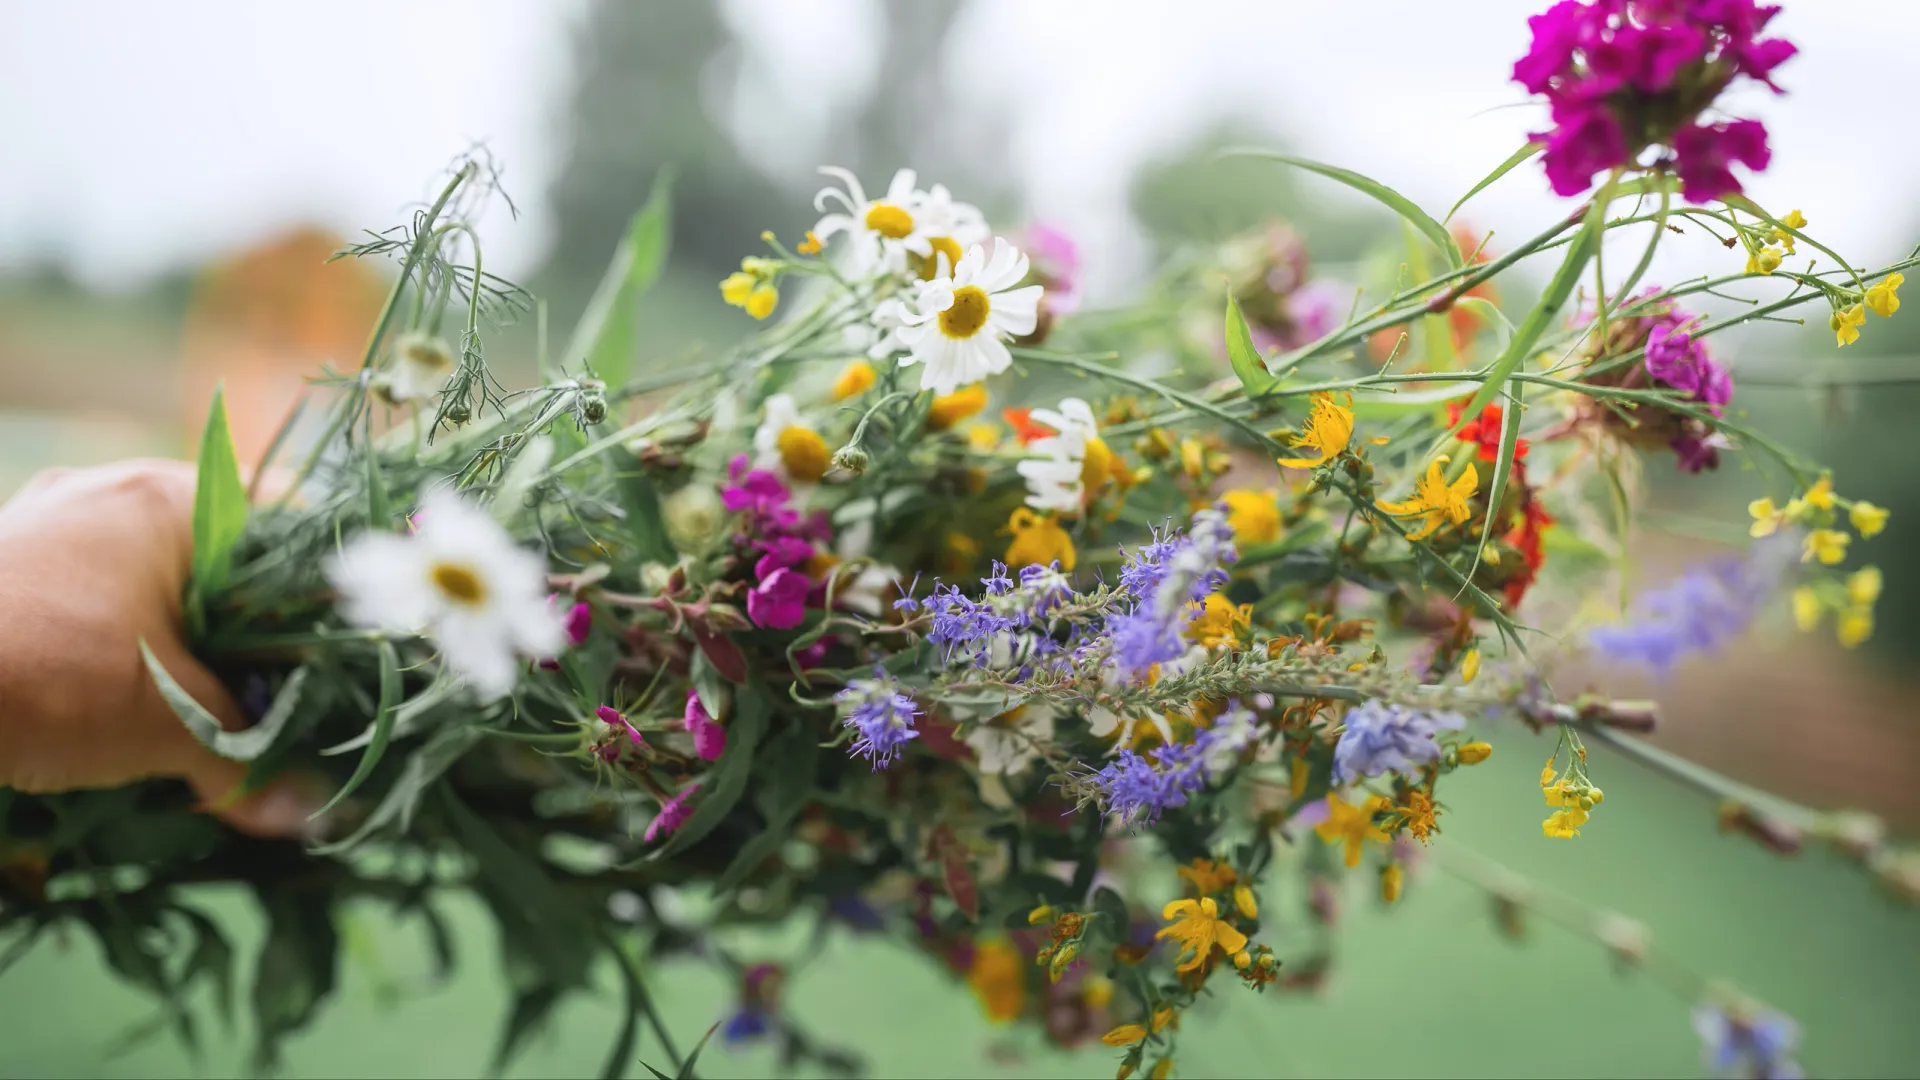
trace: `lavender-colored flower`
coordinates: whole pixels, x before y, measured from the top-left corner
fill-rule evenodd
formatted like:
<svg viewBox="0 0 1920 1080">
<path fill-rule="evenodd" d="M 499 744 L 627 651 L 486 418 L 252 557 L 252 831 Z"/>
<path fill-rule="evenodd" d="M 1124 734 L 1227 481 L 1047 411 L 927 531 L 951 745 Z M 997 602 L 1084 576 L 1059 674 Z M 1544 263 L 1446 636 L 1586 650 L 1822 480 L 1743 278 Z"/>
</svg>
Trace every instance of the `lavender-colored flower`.
<svg viewBox="0 0 1920 1080">
<path fill-rule="evenodd" d="M 909 695 L 901 691 L 900 684 L 879 668 L 874 680 L 856 680 L 836 696 L 843 712 L 843 725 L 856 731 L 858 736 L 850 748 L 852 754 L 868 758 L 876 770 L 886 767 L 896 760 L 905 744 L 920 736 L 914 727 L 915 719 L 922 714 Z"/>
<path fill-rule="evenodd" d="M 1216 508 L 1198 510 L 1186 534 L 1169 533 L 1140 548 L 1122 571 L 1122 587 L 1140 599 L 1134 609 L 1109 615 L 1107 627 L 1117 665 L 1129 678 L 1181 655 L 1185 648 L 1182 635 L 1193 615 L 1193 606 L 1226 581 L 1226 569 L 1237 557 L 1226 515 Z"/>
<path fill-rule="evenodd" d="M 1746 559 L 1721 559 L 1697 566 L 1669 585 L 1640 594 L 1634 604 L 1634 619 L 1619 625 L 1595 628 L 1588 633 L 1588 644 L 1605 657 L 1666 672 L 1689 652 L 1712 652 L 1744 633 L 1764 603 L 1772 596 L 1800 546 L 1799 536 L 1780 533 L 1753 544 Z"/>
<path fill-rule="evenodd" d="M 952 585 L 938 586 L 920 606 L 934 617 L 926 640 L 942 647 L 946 663 L 964 659 L 980 664 L 987 663 L 995 640 L 1016 627 L 1015 621 L 986 604 L 970 599 Z"/>
<path fill-rule="evenodd" d="M 1796 1080 L 1805 1073 L 1790 1055 L 1799 1038 L 1799 1026 L 1790 1018 L 1777 1012 L 1734 1013 L 1720 1006 L 1702 1005 L 1693 1011 L 1694 1028 L 1702 1040 L 1708 1067 L 1715 1073 L 1772 1080 Z"/>
<path fill-rule="evenodd" d="M 1370 699 L 1347 712 L 1343 732 L 1335 748 L 1333 771 L 1334 782 L 1343 785 L 1391 771 L 1410 776 L 1421 767 L 1438 761 L 1442 751 L 1436 740 L 1439 732 L 1462 730 L 1466 721 L 1459 713 L 1417 709 Z"/>
</svg>

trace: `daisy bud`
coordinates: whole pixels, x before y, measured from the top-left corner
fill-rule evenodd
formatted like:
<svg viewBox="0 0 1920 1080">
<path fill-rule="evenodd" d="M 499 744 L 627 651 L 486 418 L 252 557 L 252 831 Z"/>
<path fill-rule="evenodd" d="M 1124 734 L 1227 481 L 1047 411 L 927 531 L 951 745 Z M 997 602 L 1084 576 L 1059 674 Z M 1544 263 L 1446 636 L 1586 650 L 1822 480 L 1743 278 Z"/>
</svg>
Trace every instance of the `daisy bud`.
<svg viewBox="0 0 1920 1080">
<path fill-rule="evenodd" d="M 581 419 L 588 425 L 598 424 L 606 419 L 608 407 L 603 387 L 589 386 L 580 391 L 578 402 Z"/>
<path fill-rule="evenodd" d="M 849 444 L 842 447 L 835 452 L 829 462 L 829 470 L 844 470 L 855 476 L 863 475 L 870 463 L 870 455 L 856 444 Z"/>
<path fill-rule="evenodd" d="M 698 552 L 705 549 L 719 531 L 726 517 L 725 509 L 718 495 L 709 484 L 694 483 L 676 490 L 664 500 L 661 509 L 668 538 L 680 552 Z"/>
<path fill-rule="evenodd" d="M 462 401 L 456 401 L 448 405 L 445 414 L 445 418 L 448 423 L 458 426 L 464 424 L 470 419 L 471 413 L 467 404 Z"/>
</svg>

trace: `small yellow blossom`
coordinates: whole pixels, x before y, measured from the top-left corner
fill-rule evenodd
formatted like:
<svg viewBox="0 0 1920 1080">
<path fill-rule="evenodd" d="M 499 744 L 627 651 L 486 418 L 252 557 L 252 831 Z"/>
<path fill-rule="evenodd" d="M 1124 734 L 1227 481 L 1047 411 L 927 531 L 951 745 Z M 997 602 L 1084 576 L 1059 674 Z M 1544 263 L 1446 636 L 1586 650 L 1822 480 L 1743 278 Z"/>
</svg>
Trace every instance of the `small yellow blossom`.
<svg viewBox="0 0 1920 1080">
<path fill-rule="evenodd" d="M 1821 510 L 1833 510 L 1835 503 L 1830 476 L 1824 475 L 1801 496 L 1805 504 Z"/>
<path fill-rule="evenodd" d="M 1205 468 L 1205 457 L 1204 448 L 1198 440 L 1189 438 L 1182 441 L 1180 445 L 1180 457 L 1183 472 L 1191 479 L 1198 480 Z"/>
<path fill-rule="evenodd" d="M 1164 1029 L 1171 1023 L 1177 1028 L 1177 1012 L 1170 1007 L 1163 1007 L 1155 1011 L 1151 1019 L 1150 1030 L 1154 1033 L 1158 1033 Z"/>
<path fill-rule="evenodd" d="M 1461 765 L 1474 765 L 1486 761 L 1491 755 L 1493 748 L 1489 743 L 1482 741 L 1474 741 L 1458 747 L 1457 758 Z"/>
<path fill-rule="evenodd" d="M 1430 464 L 1424 477 L 1418 482 L 1411 498 L 1401 502 L 1378 502 L 1379 508 L 1397 516 L 1424 516 L 1425 520 L 1418 529 L 1407 535 L 1409 540 L 1425 539 L 1449 521 L 1455 524 L 1465 523 L 1472 514 L 1468 501 L 1477 490 L 1478 476 L 1476 468 L 1470 462 L 1460 478 L 1448 484 L 1441 468 L 1449 459 L 1444 454 Z"/>
<path fill-rule="evenodd" d="M 1159 1059 L 1149 1074 L 1149 1080 L 1168 1080 L 1174 1067 L 1174 1058 L 1170 1056 Z"/>
<path fill-rule="evenodd" d="M 1294 448 L 1310 450 L 1311 456 L 1278 459 L 1278 465 L 1289 468 L 1313 468 L 1346 452 L 1353 433 L 1354 420 L 1350 396 L 1345 403 L 1336 402 L 1332 394 L 1319 391 L 1311 396 L 1311 412 L 1305 428 L 1291 443 Z"/>
<path fill-rule="evenodd" d="M 1114 475 L 1115 456 L 1103 440 L 1096 436 L 1086 440 L 1081 477 L 1084 493 L 1089 500 L 1096 497 Z"/>
<path fill-rule="evenodd" d="M 1904 280 L 1904 274 L 1894 272 L 1865 291 L 1864 302 L 1866 307 L 1880 317 L 1890 317 L 1899 309 L 1900 301 L 1897 295 L 1897 290 Z"/>
<path fill-rule="evenodd" d="M 1196 894 L 1202 896 L 1220 892 L 1234 885 L 1238 879 L 1237 873 L 1229 863 L 1205 858 L 1195 858 L 1188 865 L 1177 867 L 1177 874 L 1192 886 Z"/>
<path fill-rule="evenodd" d="M 1460 667 L 1460 675 L 1462 682 L 1470 684 L 1476 679 L 1481 667 L 1481 654 L 1477 648 L 1467 650 Z"/>
<path fill-rule="evenodd" d="M 871 364 L 863 360 L 855 360 L 842 369 L 832 387 L 831 394 L 835 401 L 844 400 L 860 395 L 875 385 L 877 378 L 877 372 Z"/>
<path fill-rule="evenodd" d="M 1843 347 L 1857 340 L 1860 335 L 1859 327 L 1865 323 L 1865 313 L 1861 304 L 1855 304 L 1843 310 L 1834 312 L 1830 318 L 1830 327 L 1835 333 L 1838 346 Z"/>
<path fill-rule="evenodd" d="M 992 451 L 997 448 L 1001 440 L 1001 433 L 997 425 L 989 421 L 977 421 L 966 426 L 964 432 L 971 448 L 984 452 Z"/>
<path fill-rule="evenodd" d="M 1836 565 L 1844 560 L 1850 537 L 1847 533 L 1830 529 L 1813 529 L 1805 539 L 1802 563 L 1816 559 L 1824 565 Z"/>
<path fill-rule="evenodd" d="M 1770 247 L 1765 247 L 1750 253 L 1745 272 L 1749 274 L 1771 274 L 1780 266 L 1782 259 L 1782 252 Z"/>
<path fill-rule="evenodd" d="M 986 387 L 981 383 L 975 383 L 956 390 L 949 394 L 937 396 L 931 401 L 925 427 L 934 431 L 947 431 L 960 421 L 976 415 L 986 408 L 989 399 Z"/>
<path fill-rule="evenodd" d="M 1103 976 L 1094 975 L 1086 978 L 1082 985 L 1082 1000 L 1090 1009 L 1103 1009 L 1110 1003 L 1114 995 L 1114 982 Z"/>
<path fill-rule="evenodd" d="M 976 946 L 966 979 L 991 1020 L 996 1023 L 1005 1023 L 1018 1018 L 1025 1009 L 1027 990 L 1026 976 L 1021 955 L 1010 943 L 995 937 Z"/>
<path fill-rule="evenodd" d="M 1041 516 L 1025 506 L 1014 509 L 1009 519 L 1009 529 L 1014 536 L 1005 555 L 1008 566 L 1023 568 L 1030 565 L 1046 566 L 1058 560 L 1063 571 L 1071 571 L 1075 566 L 1076 554 L 1071 538 L 1052 516 Z"/>
<path fill-rule="evenodd" d="M 1802 586 L 1794 590 L 1791 600 L 1793 615 L 1796 627 L 1802 632 L 1809 632 L 1817 627 L 1824 613 L 1824 606 L 1816 590 L 1807 586 Z"/>
<path fill-rule="evenodd" d="M 1369 840 L 1381 843 L 1387 843 L 1390 837 L 1375 825 L 1373 819 L 1378 811 L 1391 805 L 1390 800 L 1377 796 L 1370 796 L 1363 805 L 1351 804 L 1336 794 L 1328 794 L 1327 802 L 1329 812 L 1327 819 L 1315 827 L 1316 834 L 1324 841 L 1331 844 L 1345 844 L 1344 860 L 1349 869 L 1359 865 L 1365 844 Z"/>
<path fill-rule="evenodd" d="M 1402 892 L 1404 885 L 1405 871 L 1399 863 L 1389 863 L 1381 870 L 1381 897 L 1383 902 L 1390 903 L 1396 902 Z"/>
<path fill-rule="evenodd" d="M 1867 566 L 1850 575 L 1845 582 L 1849 599 L 1855 606 L 1870 606 L 1876 602 L 1882 590 L 1884 577 L 1877 566 Z"/>
<path fill-rule="evenodd" d="M 1207 595 L 1204 603 L 1191 605 L 1196 613 L 1184 632 L 1187 639 L 1207 648 L 1213 648 L 1236 644 L 1238 628 L 1249 625 L 1251 610 L 1250 605 L 1232 605 L 1221 593 Z"/>
<path fill-rule="evenodd" d="M 1156 939 L 1172 938 L 1180 947 L 1175 970 L 1183 974 L 1197 969 L 1209 958 L 1216 945 L 1230 956 L 1244 951 L 1247 945 L 1247 936 L 1219 918 L 1218 905 L 1211 897 L 1172 901 L 1163 908 L 1162 917 L 1169 924 L 1156 933 Z"/>
<path fill-rule="evenodd" d="M 770 316 L 776 307 L 779 297 L 777 289 L 770 285 L 763 284 L 753 290 L 743 306 L 748 314 L 756 320 L 763 320 Z"/>
<path fill-rule="evenodd" d="M 1799 209 L 1794 209 L 1779 220 L 1781 225 L 1797 230 L 1803 230 L 1808 223 L 1806 219 Z M 1774 228 L 1773 239 L 1784 246 L 1786 252 L 1789 256 L 1795 253 L 1795 236 L 1782 228 Z"/>
<path fill-rule="evenodd" d="M 1851 649 L 1863 643 L 1871 637 L 1874 627 L 1874 622 L 1871 608 L 1862 606 L 1850 608 L 1841 613 L 1836 625 L 1837 639 L 1842 646 Z"/>
<path fill-rule="evenodd" d="M 1234 887 L 1233 896 L 1235 909 L 1244 917 L 1251 919 L 1258 917 L 1258 906 L 1256 897 L 1251 888 L 1245 884 Z"/>
<path fill-rule="evenodd" d="M 1579 827 L 1589 819 L 1589 813 L 1575 806 L 1559 809 L 1542 822 L 1543 835 L 1549 838 L 1571 838 L 1579 835 Z"/>
<path fill-rule="evenodd" d="M 1272 543 L 1280 538 L 1282 531 L 1281 515 L 1274 493 L 1242 489 L 1225 491 L 1219 499 L 1228 506 L 1227 521 L 1234 534 L 1236 544 L 1242 547 Z"/>
<path fill-rule="evenodd" d="M 1750 516 L 1754 519 L 1750 529 L 1750 536 L 1758 539 L 1774 534 L 1785 519 L 1785 513 L 1772 502 L 1771 498 L 1760 498 L 1749 503 L 1748 508 Z"/>
<path fill-rule="evenodd" d="M 1438 810 L 1426 791 L 1415 789 L 1407 793 L 1405 804 L 1396 804 L 1393 808 L 1401 824 L 1413 837 L 1425 844 L 1437 829 L 1436 818 Z"/>
<path fill-rule="evenodd" d="M 814 231 L 808 229 L 802 242 L 796 245 L 796 251 L 801 254 L 814 255 L 820 253 L 823 245 L 819 238 Z"/>
<path fill-rule="evenodd" d="M 756 276 L 743 272 L 735 272 L 721 282 L 720 287 L 724 301 L 733 306 L 744 307 L 758 282 Z"/>
<path fill-rule="evenodd" d="M 1143 1041 L 1148 1034 L 1144 1025 L 1135 1023 L 1118 1025 L 1102 1036 L 1102 1043 L 1114 1047 L 1131 1045 Z"/>
<path fill-rule="evenodd" d="M 1849 509 L 1849 516 L 1852 524 L 1862 538 L 1870 538 L 1883 530 L 1889 518 L 1889 511 L 1864 500 L 1856 500 Z"/>
</svg>

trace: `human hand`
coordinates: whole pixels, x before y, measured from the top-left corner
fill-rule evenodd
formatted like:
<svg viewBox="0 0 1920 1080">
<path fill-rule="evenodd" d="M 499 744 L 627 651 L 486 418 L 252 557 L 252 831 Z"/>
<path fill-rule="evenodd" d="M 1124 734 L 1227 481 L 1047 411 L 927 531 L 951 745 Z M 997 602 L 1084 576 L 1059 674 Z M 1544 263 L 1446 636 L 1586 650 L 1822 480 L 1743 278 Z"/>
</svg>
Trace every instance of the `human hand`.
<svg viewBox="0 0 1920 1080">
<path fill-rule="evenodd" d="M 308 828 L 307 815 L 317 807 L 294 778 L 283 778 L 254 793 L 239 793 L 246 765 L 218 757 L 196 740 L 165 703 L 139 656 L 142 638 L 174 679 L 229 730 L 246 726 L 242 711 L 215 675 L 190 655 L 181 632 L 181 599 L 191 563 L 195 470 L 184 462 L 131 460 L 93 468 L 48 470 L 34 477 L 0 509 L 0 785 L 32 793 L 116 786 L 148 777 L 181 777 L 195 789 L 203 805 L 243 832 L 258 836 L 298 835 Z"/>
</svg>

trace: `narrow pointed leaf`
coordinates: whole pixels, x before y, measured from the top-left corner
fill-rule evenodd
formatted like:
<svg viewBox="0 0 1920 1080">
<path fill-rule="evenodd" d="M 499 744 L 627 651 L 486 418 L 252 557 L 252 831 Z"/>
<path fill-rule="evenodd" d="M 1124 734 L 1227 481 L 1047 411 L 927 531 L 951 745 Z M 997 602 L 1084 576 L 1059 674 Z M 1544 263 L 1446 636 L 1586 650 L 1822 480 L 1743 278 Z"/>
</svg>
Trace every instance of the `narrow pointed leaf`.
<svg viewBox="0 0 1920 1080">
<path fill-rule="evenodd" d="M 1262 357 L 1254 342 L 1244 317 L 1234 297 L 1229 293 L 1226 304 L 1224 335 L 1229 361 L 1249 397 L 1258 397 L 1271 391 L 1279 380 L 1269 373 Z"/>
<path fill-rule="evenodd" d="M 619 386 L 630 378 L 638 343 L 638 302 L 656 279 L 665 262 L 670 245 L 672 172 L 664 169 L 656 177 L 648 199 L 633 218 L 562 356 L 571 369 L 584 368 L 611 386 Z"/>
<path fill-rule="evenodd" d="M 1544 142 L 1529 142 L 1511 155 L 1486 176 L 1479 181 L 1462 196 L 1452 207 L 1444 220 L 1450 221 L 1467 202 L 1480 192 L 1498 180 L 1514 168 L 1544 150 Z"/>
<path fill-rule="evenodd" d="M 194 593 L 202 599 L 213 594 L 223 585 L 231 569 L 233 552 L 245 527 L 247 515 L 246 494 L 230 432 L 222 387 L 216 389 L 203 433 L 199 451 L 192 523 Z"/>
<path fill-rule="evenodd" d="M 715 1023 L 706 1032 L 692 1050 L 678 1072 L 676 1080 L 695 1080 L 696 1075 L 694 1070 L 700 1055 L 720 1025 Z"/>
<path fill-rule="evenodd" d="M 1228 152 L 1277 161 L 1310 171 L 1337 181 L 1380 202 L 1393 210 L 1429 239 L 1447 257 L 1451 267 L 1458 268 L 1463 264 L 1462 256 L 1446 228 L 1409 199 L 1393 189 L 1359 173 L 1321 162 L 1265 150 L 1240 150 Z"/>
<path fill-rule="evenodd" d="M 384 754 L 391 736 L 401 697 L 402 683 L 397 652 L 389 640 L 379 642 L 380 674 L 380 697 L 374 722 L 372 739 L 350 777 L 324 806 L 309 818 L 316 819 L 327 813 L 361 786 L 372 773 Z"/>
<path fill-rule="evenodd" d="M 296 711 L 308 669 L 302 666 L 289 677 L 260 721 L 247 729 L 229 732 L 168 673 L 145 641 L 141 639 L 139 647 L 144 663 L 166 702 L 196 739 L 221 757 L 242 762 L 252 761 L 266 751 Z"/>
</svg>

